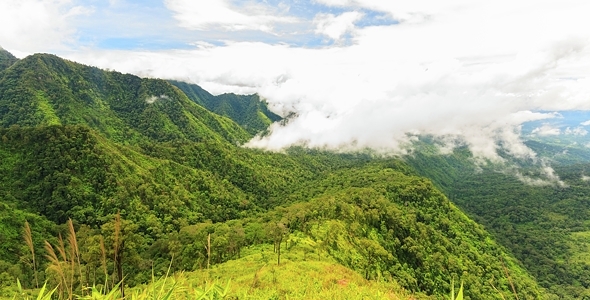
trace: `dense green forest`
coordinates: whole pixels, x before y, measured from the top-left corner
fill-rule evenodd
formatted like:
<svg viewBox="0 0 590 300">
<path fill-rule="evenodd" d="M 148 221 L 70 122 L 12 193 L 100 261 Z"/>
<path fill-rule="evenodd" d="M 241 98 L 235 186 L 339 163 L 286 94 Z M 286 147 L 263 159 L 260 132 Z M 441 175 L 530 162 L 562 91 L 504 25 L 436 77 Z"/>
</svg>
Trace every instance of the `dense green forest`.
<svg viewBox="0 0 590 300">
<path fill-rule="evenodd" d="M 196 86 L 105 71 L 45 54 L 36 54 L 8 64 L 0 74 L 0 287 L 3 296 L 13 297 L 17 278 L 24 289 L 33 289 L 47 282 L 63 298 L 84 295 L 86 287 L 94 285 L 129 288 L 150 282 L 152 276 L 164 276 L 169 272 L 208 270 L 240 260 L 244 252 L 266 261 L 261 268 L 275 263 L 281 269 L 281 256 L 294 263 L 288 256 L 298 252 L 301 266 L 330 263 L 355 273 L 369 284 L 390 284 L 420 297 L 438 299 L 449 294 L 452 282 L 463 282 L 465 299 L 540 299 L 545 292 L 525 268 L 520 254 L 512 250 L 520 262 L 495 240 L 511 241 L 505 237 L 493 236 L 463 213 L 428 179 L 418 176 L 423 171 L 415 161 L 407 163 L 398 158 L 377 157 L 369 153 L 341 154 L 295 147 L 282 153 L 272 153 L 238 146 L 278 119 L 257 96 L 223 95 L 215 98 Z M 447 181 L 432 177 L 446 191 Z M 293 296 L 285 292 L 276 296 L 282 298 Z M 438 170 L 451 179 L 457 177 Z"/>
<path fill-rule="evenodd" d="M 270 124 L 281 120 L 282 118 L 269 110 L 266 103 L 262 101 L 258 95 L 247 95 L 225 94 L 214 96 L 197 85 L 188 83 L 170 80 L 169 82 L 181 90 L 192 100 L 213 112 L 220 115 L 228 117 L 236 122 L 251 134 L 255 134 L 263 132 L 268 128 Z"/>
<path fill-rule="evenodd" d="M 17 61 L 18 59 L 13 55 L 9 52 L 0 47 L 0 72 L 6 69 Z"/>
<path fill-rule="evenodd" d="M 590 182 L 586 176 L 590 170 L 588 159 L 590 152 L 582 147 L 572 147 L 560 144 L 550 144 L 537 141 L 530 141 L 526 144 L 543 158 L 549 159 L 565 185 L 550 184 L 544 185 L 530 185 L 519 180 L 506 165 L 488 164 L 477 168 L 470 161 L 470 155 L 466 149 L 460 148 L 450 155 L 437 155 L 430 151 L 422 151 L 406 159 L 421 175 L 429 177 L 448 195 L 450 199 L 493 234 L 500 244 L 504 245 L 549 292 L 548 299 L 586 299 L 590 297 L 590 264 L 588 258 L 590 247 L 588 236 L 590 229 Z M 520 172 L 535 179 L 539 172 L 539 165 L 514 161 L 507 165 L 520 164 Z"/>
</svg>

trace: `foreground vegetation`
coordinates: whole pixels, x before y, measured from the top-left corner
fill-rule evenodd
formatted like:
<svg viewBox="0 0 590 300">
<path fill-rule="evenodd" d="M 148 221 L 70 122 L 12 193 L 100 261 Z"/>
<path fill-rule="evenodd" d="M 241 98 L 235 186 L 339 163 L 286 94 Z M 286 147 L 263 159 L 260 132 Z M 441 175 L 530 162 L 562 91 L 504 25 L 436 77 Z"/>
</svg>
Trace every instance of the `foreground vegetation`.
<svg viewBox="0 0 590 300">
<path fill-rule="evenodd" d="M 376 281 L 369 281 L 359 274 L 339 264 L 327 257 L 321 258 L 306 255 L 304 248 L 297 246 L 292 246 L 284 251 L 281 265 L 276 265 L 276 255 L 271 244 L 263 244 L 245 249 L 242 258 L 217 265 L 208 270 L 168 274 L 145 285 L 138 286 L 127 291 L 128 299 L 197 299 L 201 297 L 207 299 L 354 299 L 430 299 L 433 297 L 405 292 L 396 282 Z M 101 292 L 102 286 L 96 286 L 83 295 L 75 295 L 79 299 L 112 299 L 122 297 L 117 286 L 109 291 Z M 32 291 L 28 297 L 40 295 L 47 295 L 52 292 L 47 288 L 42 291 Z M 17 288 L 13 292 L 17 299 L 26 298 L 27 294 Z"/>
<path fill-rule="evenodd" d="M 248 165 L 241 167 L 265 179 L 264 184 L 275 185 L 265 202 L 256 198 L 255 179 L 245 192 L 238 184 L 244 171 L 228 174 L 221 179 L 219 173 L 231 170 L 232 163 L 220 161 L 231 166 L 206 172 L 182 164 L 115 145 L 82 127 L 51 126 L 32 129 L 10 129 L 6 131 L 5 152 L 19 155 L 23 160 L 3 160 L 6 173 L 4 194 L 12 196 L 13 202 L 5 203 L 6 219 L 2 224 L 6 237 L 2 274 L 8 279 L 20 278 L 24 286 L 28 288 L 46 280 L 60 287 L 64 295 L 108 279 L 111 287 L 125 277 L 124 287 L 150 282 L 152 269 L 157 276 L 165 275 L 172 260 L 171 272 L 198 270 L 239 258 L 244 247 L 267 243 L 276 244 L 278 253 L 287 237 L 301 235 L 308 242 L 307 255 L 329 256 L 337 262 L 362 274 L 366 279 L 396 282 L 410 292 L 421 292 L 431 295 L 447 295 L 450 289 L 450 278 L 461 278 L 469 288 L 464 294 L 471 299 L 499 299 L 496 289 L 507 295 L 513 293 L 506 272 L 510 274 L 521 298 L 537 299 L 540 291 L 524 270 L 479 226 L 467 218 L 428 181 L 412 174 L 412 170 L 397 160 L 369 160 L 362 156 L 342 156 L 294 150 L 292 154 L 270 154 L 236 148 L 231 151 L 259 162 L 258 166 Z M 28 170 L 37 165 L 63 169 L 65 180 L 60 181 L 49 175 L 31 177 L 26 185 L 19 185 L 24 178 L 7 174 L 32 174 Z M 186 183 L 204 180 L 192 174 L 210 174 L 209 196 L 194 197 Z M 32 244 L 38 259 L 32 260 L 33 251 L 21 243 L 24 221 L 30 222 Z M 96 162 L 96 173 L 71 171 L 91 166 L 76 167 L 75 162 Z M 52 273 L 63 265 L 76 267 L 67 274 L 79 280 L 73 285 L 72 278 Z M 165 144 L 155 145 L 160 156 L 183 148 L 167 148 Z M 192 161 L 190 154 L 206 158 L 202 151 L 186 152 L 185 161 Z M 61 145 L 66 151 L 53 156 L 52 145 Z M 67 160 L 79 153 L 97 158 L 89 159 Z M 27 159 L 27 151 L 37 151 L 34 145 L 43 145 L 37 154 Z M 58 225 L 62 218 L 71 218 L 75 222 Z M 264 163 L 275 165 L 267 171 L 258 167 Z M 77 243 L 68 242 L 74 234 L 72 228 L 76 229 Z M 142 191 L 141 177 L 149 182 Z M 87 138 L 70 139 L 69 135 L 83 136 Z M 67 147 L 69 140 L 81 144 Z M 308 175 L 297 178 L 292 171 Z M 47 142 L 32 142 L 43 136 Z M 182 174 L 183 181 L 177 181 L 176 174 Z M 138 184 L 124 184 L 128 179 Z M 24 200 L 37 197 L 37 202 Z M 272 175 L 281 170 L 281 177 Z M 281 167 L 288 161 L 290 168 Z M 38 136 L 26 138 L 32 133 Z"/>
</svg>

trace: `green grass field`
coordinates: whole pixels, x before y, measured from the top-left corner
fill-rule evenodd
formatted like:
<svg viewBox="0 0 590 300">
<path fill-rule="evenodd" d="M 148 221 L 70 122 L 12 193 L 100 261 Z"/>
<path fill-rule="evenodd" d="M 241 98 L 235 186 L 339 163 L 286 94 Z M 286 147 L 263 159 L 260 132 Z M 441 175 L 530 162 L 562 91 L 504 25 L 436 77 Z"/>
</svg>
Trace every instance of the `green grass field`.
<svg viewBox="0 0 590 300">
<path fill-rule="evenodd" d="M 152 283 L 126 290 L 126 299 L 279 299 L 434 299 L 428 296 L 409 293 L 394 282 L 387 282 L 379 280 L 367 280 L 360 274 L 339 264 L 320 253 L 309 254 L 302 247 L 296 246 L 285 250 L 281 255 L 281 264 L 277 265 L 277 256 L 272 245 L 265 244 L 251 247 L 244 250 L 241 258 L 216 265 L 210 269 L 191 272 L 178 272 L 153 281 Z M 5 288 L 0 299 L 46 299 L 36 291 L 29 290 L 24 293 L 20 292 L 17 286 Z M 109 293 L 101 293 L 101 287 L 96 287 L 93 294 L 90 289 L 86 295 L 79 295 L 73 299 L 123 299 L 117 287 Z M 48 287 L 43 291 L 46 297 L 51 291 L 53 287 Z M 53 297 L 61 300 L 55 291 Z"/>
</svg>

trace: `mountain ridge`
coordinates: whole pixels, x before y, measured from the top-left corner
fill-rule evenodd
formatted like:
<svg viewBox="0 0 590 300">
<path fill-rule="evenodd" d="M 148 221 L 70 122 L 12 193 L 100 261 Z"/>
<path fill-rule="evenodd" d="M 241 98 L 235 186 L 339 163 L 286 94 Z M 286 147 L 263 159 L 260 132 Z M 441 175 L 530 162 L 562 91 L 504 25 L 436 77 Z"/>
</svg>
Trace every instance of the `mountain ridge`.
<svg viewBox="0 0 590 300">
<path fill-rule="evenodd" d="M 270 111 L 266 102 L 261 99 L 257 94 L 247 95 L 237 95 L 232 93 L 228 93 L 215 96 L 205 90 L 198 85 L 172 80 L 168 81 L 183 91 L 190 99 L 212 111 L 220 115 L 228 117 L 242 126 L 250 133 L 254 135 L 265 131 L 271 123 L 283 120 L 280 116 Z"/>
<path fill-rule="evenodd" d="M 0 73 L 18 61 L 18 58 L 17 58 L 9 52 L 0 46 Z"/>
<path fill-rule="evenodd" d="M 126 285 L 137 285 L 149 281 L 151 270 L 190 271 L 236 259 L 243 248 L 264 244 L 275 248 L 273 256 L 280 259 L 281 245 L 292 237 L 302 236 L 309 242 L 308 251 L 326 255 L 371 280 L 390 280 L 413 292 L 424 292 L 434 297 L 447 295 L 452 278 L 465 280 L 465 299 L 500 299 L 488 281 L 505 294 L 512 292 L 504 271 L 508 269 L 522 299 L 536 299 L 542 292 L 532 277 L 484 230 L 460 211 L 427 179 L 417 176 L 415 170 L 399 159 L 374 157 L 364 153 L 342 154 L 294 147 L 281 154 L 237 146 L 253 135 L 229 118 L 213 113 L 196 103 L 167 81 L 105 71 L 64 60 L 54 55 L 36 54 L 20 60 L 0 74 L 0 205 L 15 208 L 15 220 L 22 220 L 33 214 L 40 217 L 34 240 L 38 253 L 47 254 L 43 240 L 59 245 L 58 235 L 68 235 L 65 223 L 72 219 L 78 232 L 84 267 L 98 269 L 101 264 L 99 241 L 126 241 L 124 249 L 107 249 L 110 274 L 85 274 L 97 282 L 115 278 L 115 268 L 126 274 Z M 33 287 L 33 270 L 29 267 L 30 253 L 19 241 L 19 223 L 1 223 L 0 233 L 10 244 L 0 256 L 8 260 L 0 264 L 0 275 L 9 278 L 19 277 L 26 287 Z M 122 251 L 125 261 L 116 261 L 114 251 Z M 39 275 L 51 277 L 50 269 L 40 269 Z M 41 258 L 40 266 L 51 267 L 51 262 Z M 84 270 L 72 270 L 78 278 L 83 278 Z M 75 287 L 81 291 L 84 286 L 80 280 Z M 261 103 L 258 98 L 248 103 Z"/>
<path fill-rule="evenodd" d="M 231 143 L 242 143 L 248 140 L 251 135 L 227 119 L 215 115 L 189 100 L 186 96 L 164 80 L 154 79 L 142 79 L 133 75 L 110 72 L 67 61 L 49 54 L 35 54 L 18 61 L 4 73 L 0 81 L 3 88 L 0 92 L 0 125 L 5 128 L 12 125 L 29 126 L 60 124 L 86 124 L 119 141 L 128 140 L 139 140 L 144 138 L 162 141 L 170 141 L 176 139 L 187 139 L 195 141 L 202 139 L 224 140 Z"/>
</svg>

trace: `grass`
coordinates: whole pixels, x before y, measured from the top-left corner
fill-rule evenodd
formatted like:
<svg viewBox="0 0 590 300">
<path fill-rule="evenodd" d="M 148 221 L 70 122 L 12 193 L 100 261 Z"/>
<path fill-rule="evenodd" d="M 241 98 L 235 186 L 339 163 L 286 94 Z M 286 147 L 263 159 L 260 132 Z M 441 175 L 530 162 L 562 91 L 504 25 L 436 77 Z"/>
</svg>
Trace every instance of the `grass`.
<svg viewBox="0 0 590 300">
<path fill-rule="evenodd" d="M 365 280 L 362 275 L 329 259 L 318 260 L 315 255 L 306 259 L 303 251 L 296 248 L 284 251 L 281 255 L 281 266 L 276 265 L 276 257 L 272 245 L 262 245 L 247 249 L 241 259 L 234 260 L 215 266 L 209 270 L 205 270 L 179 274 L 190 286 L 209 286 L 214 283 L 222 284 L 231 282 L 228 292 L 229 299 L 431 299 L 423 295 L 414 295 L 405 291 L 397 284 L 393 282 L 381 282 Z"/>
<path fill-rule="evenodd" d="M 25 291 L 22 287 L 20 281 L 19 282 L 17 278 L 17 286 L 18 290 L 17 292 L 12 299 L 13 300 L 18 300 L 16 299 L 25 300 L 30 300 L 34 299 L 39 300 L 51 300 L 57 288 L 55 288 L 52 290 L 48 290 L 47 287 L 47 283 L 44 284 L 35 297 L 32 296 Z"/>
<path fill-rule="evenodd" d="M 33 241 L 32 234 L 29 223 L 25 220 L 24 233 L 24 239 L 31 253 L 31 263 L 33 267 L 36 286 L 38 288 L 39 286 L 37 273 L 36 262 L 36 258 L 35 254 Z"/>
<path fill-rule="evenodd" d="M 463 300 L 463 282 L 461 282 L 460 288 L 456 295 L 456 297 L 454 291 L 455 287 L 454 285 L 454 281 L 452 281 L 451 284 L 451 289 L 450 300 Z"/>
<path fill-rule="evenodd" d="M 119 284 L 107 288 L 94 286 L 90 287 L 82 285 L 81 294 L 74 290 L 74 275 L 81 272 L 78 260 L 79 256 L 74 227 L 69 220 L 68 224 L 69 232 L 65 240 L 60 237 L 56 247 L 46 242 L 45 246 L 51 263 L 49 267 L 57 277 L 57 286 L 51 290 L 45 283 L 41 289 L 23 290 L 18 281 L 18 288 L 9 299 L 60 299 L 95 300 L 120 299 L 140 300 L 199 299 L 384 299 L 434 299 L 425 295 L 408 293 L 395 282 L 375 281 L 367 280 L 360 274 L 339 264 L 323 253 L 309 253 L 309 249 L 294 243 L 290 247 L 284 246 L 281 255 L 281 264 L 277 265 L 277 256 L 272 245 L 266 244 L 249 247 L 242 251 L 242 258 L 215 265 L 207 270 L 169 274 L 158 280 L 152 275 L 151 283 L 124 290 L 126 296 L 122 296 L 123 290 Z M 29 238 L 25 228 L 25 240 Z"/>
</svg>

